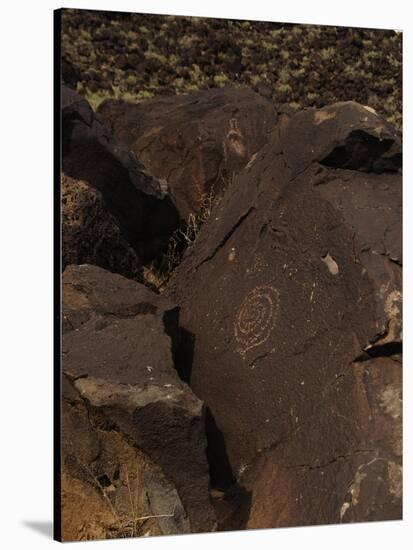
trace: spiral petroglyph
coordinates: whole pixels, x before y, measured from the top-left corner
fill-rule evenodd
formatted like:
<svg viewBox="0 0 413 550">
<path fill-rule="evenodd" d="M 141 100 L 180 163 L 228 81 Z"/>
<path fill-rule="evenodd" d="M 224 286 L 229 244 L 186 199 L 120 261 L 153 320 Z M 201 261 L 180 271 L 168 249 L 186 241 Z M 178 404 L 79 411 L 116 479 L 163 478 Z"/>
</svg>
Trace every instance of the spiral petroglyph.
<svg viewBox="0 0 413 550">
<path fill-rule="evenodd" d="M 279 305 L 279 291 L 269 285 L 264 285 L 255 288 L 246 296 L 237 313 L 234 324 L 234 332 L 238 351 L 243 357 L 250 350 L 265 343 L 269 337 L 275 326 L 276 318 Z"/>
</svg>

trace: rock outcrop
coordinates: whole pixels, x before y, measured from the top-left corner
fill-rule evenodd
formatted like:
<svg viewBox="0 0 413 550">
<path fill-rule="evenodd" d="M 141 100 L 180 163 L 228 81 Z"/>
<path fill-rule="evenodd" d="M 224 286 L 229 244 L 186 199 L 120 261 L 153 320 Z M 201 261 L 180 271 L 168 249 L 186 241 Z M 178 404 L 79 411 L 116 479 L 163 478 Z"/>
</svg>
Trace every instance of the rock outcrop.
<svg viewBox="0 0 413 550">
<path fill-rule="evenodd" d="M 68 264 L 94 264 L 110 271 L 118 272 L 127 277 L 138 280 L 142 279 L 142 263 L 136 252 L 130 245 L 122 233 L 117 222 L 107 209 L 101 193 L 84 181 L 75 180 L 63 174 L 61 178 L 61 199 L 62 207 L 61 211 L 62 229 L 62 267 L 63 271 Z"/>
<path fill-rule="evenodd" d="M 150 259 L 156 257 L 165 247 L 170 236 L 177 226 L 179 221 L 178 212 L 165 182 L 161 182 L 147 173 L 144 167 L 134 154 L 123 147 L 113 139 L 110 133 L 96 116 L 85 99 L 69 88 L 62 86 L 62 169 L 65 175 L 75 179 L 85 181 L 102 194 L 106 207 L 116 220 L 123 234 L 141 259 Z"/>
<path fill-rule="evenodd" d="M 356 362 L 349 365 L 338 378 L 318 395 L 320 403 L 315 409 L 309 422 L 297 423 L 295 436 L 260 454 L 253 468 L 245 473 L 243 483 L 253 494 L 247 528 L 263 528 L 283 526 L 391 520 L 402 519 L 402 447 L 401 442 L 402 384 L 400 363 L 387 357 L 378 357 L 361 363 Z"/>
<path fill-rule="evenodd" d="M 62 282 L 63 295 L 62 314 L 62 321 L 63 333 L 80 327 L 86 322 L 106 315 L 109 319 L 133 317 L 140 314 L 150 314 L 159 317 L 163 323 L 166 333 L 170 336 L 174 351 L 179 343 L 178 323 L 179 319 L 179 308 L 168 299 L 153 292 L 146 287 L 125 278 L 117 274 L 109 273 L 93 265 L 85 265 L 77 266 L 73 265 L 67 267 L 64 272 Z"/>
<path fill-rule="evenodd" d="M 207 222 L 174 275 L 169 294 L 181 306 L 181 324 L 194 338 L 193 361 L 187 364 L 186 375 L 195 394 L 203 400 L 214 418 L 209 431 L 209 458 L 227 456 L 228 472 L 221 463 L 212 464 L 213 482 L 218 486 L 234 480 L 251 493 L 251 509 L 247 527 L 270 527 L 401 518 L 401 175 L 400 140 L 393 130 L 367 108 L 350 102 L 282 117 L 270 141 L 241 172 Z"/>
<path fill-rule="evenodd" d="M 73 387 L 66 377 L 64 378 L 62 396 L 63 464 L 61 482 L 62 526 L 62 539 L 66 541 L 105 538 L 120 538 L 132 536 L 185 533 L 191 532 L 191 525 L 175 486 L 165 475 L 160 467 L 118 430 L 102 427 L 96 417 L 91 415 L 86 402 Z"/>
<path fill-rule="evenodd" d="M 359 104 L 353 101 L 348 101 L 335 104 L 318 109 L 309 109 L 298 112 L 289 120 L 287 131 L 281 131 L 281 138 L 283 151 L 286 161 L 293 170 L 300 171 L 306 167 L 312 162 L 317 162 L 331 167 L 379 173 L 386 171 L 392 171 L 397 172 L 401 166 L 401 142 L 393 127 L 382 118 L 372 109 Z"/>
<path fill-rule="evenodd" d="M 263 98 L 247 90 L 213 90 L 189 96 L 157 99 L 138 106 L 112 100 L 103 103 L 97 117 L 84 99 L 64 87 L 62 111 L 64 129 L 62 191 L 63 252 L 62 357 L 62 531 L 64 540 L 213 531 L 217 529 L 258 528 L 396 519 L 402 516 L 402 352 L 401 141 L 399 135 L 371 109 L 350 101 L 300 112 L 277 111 Z M 192 213 L 199 214 L 205 196 L 221 196 L 174 274 L 165 294 L 159 296 L 132 279 L 139 279 L 145 261 L 159 257 L 180 221 Z"/>
<path fill-rule="evenodd" d="M 188 95 L 159 98 L 139 104 L 129 104 L 121 101 L 107 100 L 99 106 L 98 113 L 117 139 L 135 153 L 153 175 L 166 180 L 173 190 L 181 217 L 185 220 L 191 212 L 199 213 L 205 198 L 221 194 L 237 174 L 250 160 L 253 155 L 266 143 L 277 120 L 277 115 L 273 106 L 269 101 L 247 88 L 225 88 L 205 91 Z"/>
<path fill-rule="evenodd" d="M 174 305 L 135 282 L 93 266 L 68 266 L 63 275 L 63 299 L 64 333 L 62 355 L 63 386 L 62 525 L 66 538 L 82 538 L 83 530 L 94 538 L 143 534 L 148 530 L 152 533 L 172 534 L 215 530 L 215 518 L 209 498 L 209 474 L 205 451 L 204 405 L 179 378 L 175 369 L 173 359 L 178 336 L 178 310 Z M 81 526 L 75 512 L 79 505 L 85 510 L 86 525 Z"/>
</svg>

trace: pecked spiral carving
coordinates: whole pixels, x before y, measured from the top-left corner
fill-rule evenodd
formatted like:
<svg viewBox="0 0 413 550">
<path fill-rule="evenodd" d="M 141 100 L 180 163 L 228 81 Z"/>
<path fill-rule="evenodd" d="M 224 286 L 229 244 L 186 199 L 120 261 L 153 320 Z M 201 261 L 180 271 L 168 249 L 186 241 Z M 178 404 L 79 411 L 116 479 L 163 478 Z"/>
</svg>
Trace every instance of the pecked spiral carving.
<svg viewBox="0 0 413 550">
<path fill-rule="evenodd" d="M 275 326 L 276 318 L 279 305 L 279 292 L 274 288 L 268 285 L 264 285 L 255 288 L 246 296 L 237 313 L 234 324 L 234 332 L 239 353 L 243 356 L 251 349 L 259 346 L 266 342 Z"/>
</svg>

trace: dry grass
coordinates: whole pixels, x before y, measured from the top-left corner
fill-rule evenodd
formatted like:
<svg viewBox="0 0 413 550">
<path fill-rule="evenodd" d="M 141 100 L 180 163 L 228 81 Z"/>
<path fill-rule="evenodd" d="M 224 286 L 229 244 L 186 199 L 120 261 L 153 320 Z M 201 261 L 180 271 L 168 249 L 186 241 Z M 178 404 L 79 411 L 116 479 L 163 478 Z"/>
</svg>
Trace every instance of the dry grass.
<svg viewBox="0 0 413 550">
<path fill-rule="evenodd" d="M 148 266 L 144 268 L 144 279 L 150 286 L 155 287 L 158 292 L 162 293 L 165 289 L 168 282 L 175 268 L 180 264 L 185 250 L 194 244 L 204 223 L 210 218 L 213 208 L 217 206 L 221 200 L 223 193 L 217 194 L 212 186 L 210 191 L 202 195 L 199 202 L 199 208 L 198 213 L 190 213 L 186 222 L 172 234 L 168 244 L 167 250 L 160 261 L 154 261 Z"/>
<path fill-rule="evenodd" d="M 147 495 L 145 491 L 141 486 L 141 481 L 138 471 L 137 474 L 135 485 L 130 480 L 128 472 L 126 472 L 126 483 L 128 491 L 130 505 L 129 514 L 120 518 L 120 524 L 119 531 L 116 536 L 120 538 L 136 537 L 141 536 L 146 536 L 151 533 L 143 531 L 143 527 L 146 521 L 152 519 L 172 517 L 175 515 L 176 501 L 171 511 L 163 514 L 152 514 L 140 515 L 145 508 L 145 504 L 143 501 L 143 497 Z"/>
<path fill-rule="evenodd" d="M 152 519 L 174 517 L 176 509 L 176 500 L 172 510 L 163 514 L 151 514 L 145 513 L 147 509 L 147 497 L 140 472 L 136 469 L 135 475 L 131 477 L 126 467 L 124 472 L 124 476 L 129 498 L 129 502 L 126 509 L 120 507 L 113 503 L 110 497 L 110 493 L 115 490 L 113 486 L 103 487 L 92 471 L 86 464 L 82 463 L 81 466 L 87 474 L 94 488 L 100 493 L 114 518 L 114 525 L 109 528 L 107 534 L 107 538 L 127 538 L 145 536 L 151 535 L 150 531 L 145 531 L 144 527 L 146 522 Z"/>
</svg>

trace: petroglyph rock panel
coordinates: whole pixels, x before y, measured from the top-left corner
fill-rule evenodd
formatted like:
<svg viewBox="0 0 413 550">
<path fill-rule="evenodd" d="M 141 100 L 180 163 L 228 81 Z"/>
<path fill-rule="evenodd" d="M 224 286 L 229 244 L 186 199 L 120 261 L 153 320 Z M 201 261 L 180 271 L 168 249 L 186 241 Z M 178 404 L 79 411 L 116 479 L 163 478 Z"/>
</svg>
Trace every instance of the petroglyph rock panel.
<svg viewBox="0 0 413 550">
<path fill-rule="evenodd" d="M 161 97 L 139 104 L 129 104 L 121 101 L 109 100 L 101 104 L 98 109 L 99 116 L 111 127 L 115 136 L 134 152 L 153 175 L 161 179 L 166 179 L 174 194 L 181 217 L 186 220 L 191 212 L 199 213 L 203 196 L 213 194 L 219 196 L 231 183 L 234 177 L 267 142 L 278 118 L 272 102 L 246 88 L 215 89 L 176 97 Z"/>
<path fill-rule="evenodd" d="M 237 312 L 234 324 L 234 332 L 238 350 L 242 357 L 250 350 L 261 345 L 267 341 L 271 334 L 275 326 L 277 313 L 279 305 L 279 292 L 274 288 L 268 285 L 264 285 L 255 288 L 248 294 Z"/>
<path fill-rule="evenodd" d="M 375 132 L 359 121 L 359 109 L 339 104 L 333 109 L 337 116 L 314 122 L 314 112 L 273 131 L 271 141 L 257 153 L 254 161 L 239 174 L 199 234 L 196 244 L 177 269 L 169 291 L 180 307 L 182 326 L 195 337 L 189 384 L 204 401 L 225 441 L 225 451 L 234 479 L 251 494 L 248 527 L 256 528 L 400 518 L 401 514 L 401 459 L 401 419 L 399 413 L 401 381 L 401 175 L 395 171 L 396 156 L 383 151 L 374 135 L 364 148 L 352 133 L 359 130 L 365 136 Z M 336 136 L 343 136 L 344 157 L 324 163 L 325 155 L 337 149 Z M 357 478 L 357 472 L 366 473 L 360 485 L 360 496 L 355 504 L 347 492 Z M 311 152 L 314 143 L 320 144 L 320 155 Z M 328 133 L 328 125 L 333 124 L 337 131 Z M 387 146 L 396 141 L 390 135 Z"/>
</svg>

